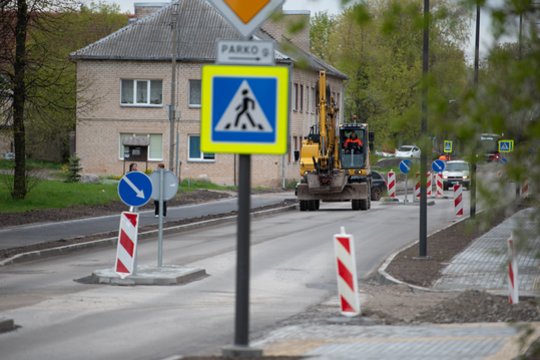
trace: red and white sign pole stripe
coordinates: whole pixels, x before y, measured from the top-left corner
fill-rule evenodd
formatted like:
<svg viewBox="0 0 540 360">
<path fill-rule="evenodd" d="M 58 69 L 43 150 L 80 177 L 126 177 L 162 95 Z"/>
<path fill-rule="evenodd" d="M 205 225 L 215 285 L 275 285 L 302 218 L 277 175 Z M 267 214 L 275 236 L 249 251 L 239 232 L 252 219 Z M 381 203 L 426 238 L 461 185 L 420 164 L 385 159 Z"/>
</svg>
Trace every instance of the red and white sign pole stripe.
<svg viewBox="0 0 540 360">
<path fill-rule="evenodd" d="M 513 239 L 513 233 L 507 241 L 508 249 L 508 278 L 509 300 L 509 304 L 519 304 L 518 267 L 517 262 L 515 254 L 515 245 Z"/>
<path fill-rule="evenodd" d="M 438 173 L 437 172 L 435 181 L 436 183 L 436 198 L 441 198 L 444 196 L 443 185 L 443 177 L 442 173 Z"/>
<path fill-rule="evenodd" d="M 334 243 L 337 265 L 337 272 L 338 292 L 340 303 L 341 314 L 350 317 L 359 315 L 361 311 L 360 306 L 355 258 L 354 243 L 354 239 L 352 235 L 345 233 L 344 227 L 341 227 L 341 234 L 334 235 Z"/>
<path fill-rule="evenodd" d="M 390 198 L 396 198 L 396 173 L 392 170 L 390 170 L 387 175 L 388 183 L 388 194 Z"/>
<path fill-rule="evenodd" d="M 463 204 L 463 199 L 462 188 L 461 184 L 454 184 L 453 191 L 454 189 L 454 200 L 455 216 L 460 217 L 464 215 Z"/>
<path fill-rule="evenodd" d="M 428 197 L 432 197 L 432 174 L 431 172 L 427 172 L 426 178 L 427 176 L 426 185 L 426 196 Z"/>
<path fill-rule="evenodd" d="M 119 233 L 115 266 L 115 272 L 123 279 L 135 272 L 135 266 L 138 232 L 138 226 L 139 214 L 132 212 L 122 212 L 121 215 Z"/>
</svg>

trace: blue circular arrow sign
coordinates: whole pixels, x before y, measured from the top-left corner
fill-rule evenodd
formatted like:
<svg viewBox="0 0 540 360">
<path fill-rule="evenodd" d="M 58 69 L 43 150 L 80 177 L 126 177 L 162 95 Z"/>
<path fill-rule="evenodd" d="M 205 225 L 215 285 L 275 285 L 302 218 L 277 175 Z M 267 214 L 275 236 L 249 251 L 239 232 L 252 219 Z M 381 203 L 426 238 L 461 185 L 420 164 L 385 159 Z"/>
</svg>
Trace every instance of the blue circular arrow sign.
<svg viewBox="0 0 540 360">
<path fill-rule="evenodd" d="M 444 161 L 437 159 L 432 162 L 432 170 L 437 173 L 443 172 L 446 166 Z"/>
<path fill-rule="evenodd" d="M 409 173 L 412 165 L 412 161 L 408 159 L 404 159 L 406 160 L 402 160 L 399 165 L 400 171 L 404 174 L 405 174 Z"/>
<path fill-rule="evenodd" d="M 129 172 L 123 176 L 118 185 L 118 193 L 121 200 L 127 205 L 137 207 L 145 205 L 149 200 L 152 194 L 152 183 L 149 177 L 145 174 L 136 170 L 135 172 Z"/>
</svg>

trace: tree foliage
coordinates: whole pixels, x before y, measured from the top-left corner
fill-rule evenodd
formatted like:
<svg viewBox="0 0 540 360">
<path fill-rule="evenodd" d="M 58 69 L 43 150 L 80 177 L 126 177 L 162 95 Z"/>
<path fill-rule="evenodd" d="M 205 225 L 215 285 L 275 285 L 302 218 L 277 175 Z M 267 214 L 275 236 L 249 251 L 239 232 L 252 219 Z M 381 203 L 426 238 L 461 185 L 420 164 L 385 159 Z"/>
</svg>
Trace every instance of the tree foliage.
<svg viewBox="0 0 540 360">
<path fill-rule="evenodd" d="M 101 38 L 127 23 L 127 16 L 119 14 L 118 6 L 92 3 L 88 8 L 72 0 L 4 0 L 0 5 L 0 70 L 1 88 L 0 109 L 2 115 L 1 122 L 12 127 L 15 152 L 14 180 L 12 198 L 23 199 L 28 191 L 26 177 L 26 157 L 32 153 L 27 141 L 30 137 L 33 145 L 41 143 L 48 144 L 54 138 L 67 139 L 68 133 L 75 128 L 76 81 L 75 66 L 68 60 L 69 53 Z"/>
<path fill-rule="evenodd" d="M 315 17 L 312 23 L 312 33 L 319 32 L 331 34 L 322 36 L 312 36 L 312 47 L 317 55 L 328 61 L 347 74 L 350 79 L 347 85 L 345 114 L 347 119 L 355 115 L 362 121 L 370 123 L 372 129 L 377 133 L 378 143 L 384 143 L 384 147 L 391 149 L 398 143 L 414 142 L 418 139 L 420 128 L 420 108 L 419 104 L 422 74 L 422 66 L 421 62 L 423 21 L 421 4 L 417 1 L 376 0 L 356 2 L 335 19 L 328 21 L 326 16 Z M 430 56 L 430 65 L 432 69 L 432 82 L 437 93 L 433 93 L 433 99 L 443 99 L 447 102 L 452 99 L 456 99 L 458 89 L 466 83 L 466 68 L 464 54 L 460 47 L 467 31 L 468 12 L 460 9 L 448 1 L 436 1 L 432 15 L 432 25 L 430 33 L 432 44 L 432 52 Z"/>
</svg>

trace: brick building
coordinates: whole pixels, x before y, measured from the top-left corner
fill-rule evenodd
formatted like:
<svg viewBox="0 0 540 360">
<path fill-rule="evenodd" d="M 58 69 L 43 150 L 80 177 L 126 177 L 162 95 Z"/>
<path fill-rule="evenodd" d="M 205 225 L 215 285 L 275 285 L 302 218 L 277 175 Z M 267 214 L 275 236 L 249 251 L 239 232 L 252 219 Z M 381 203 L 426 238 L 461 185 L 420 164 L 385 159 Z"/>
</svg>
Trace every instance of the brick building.
<svg viewBox="0 0 540 360">
<path fill-rule="evenodd" d="M 215 62 L 217 39 L 236 40 L 241 36 L 206 0 L 181 0 L 175 4 L 167 4 L 150 14 L 133 22 L 116 32 L 70 55 L 77 64 L 77 77 L 79 95 L 76 134 L 76 151 L 81 160 L 83 172 L 101 175 L 122 175 L 130 162 L 139 162 L 139 169 L 154 169 L 159 161 L 168 164 L 170 144 L 169 106 L 171 102 L 172 54 L 172 22 L 174 11 L 177 11 L 176 98 L 176 127 L 172 138 L 176 140 L 177 162 L 171 167 L 183 178 L 206 178 L 218 184 L 236 184 L 236 155 L 201 153 L 200 148 L 201 66 Z M 275 57 L 277 66 L 291 66 L 291 89 L 288 152 L 285 156 L 252 156 L 252 183 L 256 186 L 277 186 L 288 180 L 298 180 L 298 164 L 293 153 L 300 149 L 302 138 L 307 135 L 316 118 L 315 93 L 319 69 L 327 72 L 331 89 L 338 103 L 342 104 L 345 75 L 309 53 L 309 28 L 291 37 L 284 32 L 287 22 L 309 17 L 309 12 L 285 12 L 281 22 L 267 21 L 256 34 L 256 38 L 288 43 L 285 47 L 276 46 Z"/>
</svg>

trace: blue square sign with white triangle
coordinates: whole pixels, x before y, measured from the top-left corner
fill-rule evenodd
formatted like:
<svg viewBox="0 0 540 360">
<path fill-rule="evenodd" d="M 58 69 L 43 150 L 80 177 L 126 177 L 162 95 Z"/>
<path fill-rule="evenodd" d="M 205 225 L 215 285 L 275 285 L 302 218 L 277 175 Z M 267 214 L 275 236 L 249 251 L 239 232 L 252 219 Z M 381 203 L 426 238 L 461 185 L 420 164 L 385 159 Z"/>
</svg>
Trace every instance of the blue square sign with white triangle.
<svg viewBox="0 0 540 360">
<path fill-rule="evenodd" d="M 203 67 L 202 78 L 201 135 L 201 148 L 202 152 L 225 153 L 254 154 L 284 154 L 287 149 L 288 117 L 289 113 L 288 104 L 289 70 L 285 67 L 257 66 L 236 66 L 208 65 Z"/>
<path fill-rule="evenodd" d="M 514 141 L 512 140 L 499 140 L 498 143 L 498 149 L 500 153 L 508 153 L 513 151 L 514 149 Z"/>
</svg>

